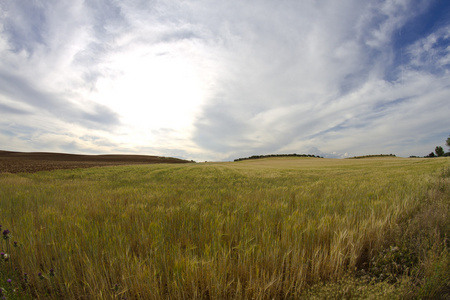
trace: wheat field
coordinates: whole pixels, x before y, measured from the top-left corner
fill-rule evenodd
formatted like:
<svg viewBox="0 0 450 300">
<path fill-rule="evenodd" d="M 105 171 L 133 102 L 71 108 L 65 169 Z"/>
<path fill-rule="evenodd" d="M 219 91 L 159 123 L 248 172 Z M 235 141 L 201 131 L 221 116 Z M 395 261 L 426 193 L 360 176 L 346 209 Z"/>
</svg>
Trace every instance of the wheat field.
<svg viewBox="0 0 450 300">
<path fill-rule="evenodd" d="M 352 160 L 307 158 L 274 158 L 234 162 L 173 165 L 167 164 L 111 167 L 14 174 L 0 174 L 0 222 L 3 234 L 0 281 L 1 293 L 9 299 L 35 298 L 44 299 L 281 299 L 384 298 L 432 297 L 446 291 L 448 284 L 449 259 L 447 235 L 449 231 L 449 158 L 411 159 L 389 157 Z"/>
</svg>

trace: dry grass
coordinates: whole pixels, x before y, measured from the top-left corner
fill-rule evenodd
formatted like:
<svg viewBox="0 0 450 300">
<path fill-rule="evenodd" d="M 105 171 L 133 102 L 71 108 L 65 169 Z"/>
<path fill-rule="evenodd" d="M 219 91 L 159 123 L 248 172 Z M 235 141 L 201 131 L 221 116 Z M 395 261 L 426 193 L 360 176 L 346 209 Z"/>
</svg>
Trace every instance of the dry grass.
<svg viewBox="0 0 450 300">
<path fill-rule="evenodd" d="M 386 281 L 372 268 L 390 266 L 392 259 L 385 262 L 377 256 L 389 247 L 404 247 L 397 238 L 400 233 L 413 237 L 431 215 L 438 224 L 430 223 L 431 232 L 438 226 L 440 230 L 438 235 L 443 241 L 448 228 L 444 207 L 448 210 L 448 202 L 441 200 L 437 210 L 432 199 L 448 199 L 447 178 L 439 175 L 443 167 L 449 165 L 449 159 L 415 159 L 381 158 L 346 160 L 295 158 L 279 158 L 227 163 L 133 166 L 47 172 L 32 174 L 0 174 L 0 219 L 4 229 L 8 228 L 12 235 L 9 240 L 3 240 L 3 250 L 10 246 L 10 259 L 2 270 L 0 285 L 40 298 L 99 299 L 122 298 L 137 299 L 292 299 L 300 297 L 325 298 L 345 286 L 351 298 L 363 297 L 364 288 L 375 295 L 405 295 L 403 287 L 418 286 L 414 293 L 442 293 L 442 283 L 425 282 L 447 267 L 445 242 L 429 246 L 424 241 L 418 242 L 418 252 L 424 250 L 427 254 L 417 256 L 417 260 L 429 266 L 419 269 L 431 274 L 402 273 L 395 280 Z M 442 189 L 437 196 L 435 188 L 440 179 Z M 10 287 L 5 282 L 8 276 L 13 277 Z M 27 285 L 24 281 L 24 272 L 28 274 Z M 18 247 L 11 247 L 13 241 L 18 241 Z"/>
</svg>

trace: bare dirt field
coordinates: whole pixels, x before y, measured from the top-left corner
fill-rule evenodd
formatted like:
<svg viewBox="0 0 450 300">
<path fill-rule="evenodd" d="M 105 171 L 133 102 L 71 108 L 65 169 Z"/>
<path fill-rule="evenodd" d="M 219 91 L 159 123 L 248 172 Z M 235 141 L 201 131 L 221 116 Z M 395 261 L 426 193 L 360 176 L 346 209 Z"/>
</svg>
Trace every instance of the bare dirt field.
<svg viewBox="0 0 450 300">
<path fill-rule="evenodd" d="M 175 158 L 143 155 L 83 155 L 56 153 L 36 152 L 20 152 L 4 151 L 0 150 L 0 173 L 9 173 L 32 172 L 44 171 L 60 169 L 67 169 L 84 168 L 104 166 L 143 164 L 168 163 L 189 163 L 190 161 Z"/>
</svg>

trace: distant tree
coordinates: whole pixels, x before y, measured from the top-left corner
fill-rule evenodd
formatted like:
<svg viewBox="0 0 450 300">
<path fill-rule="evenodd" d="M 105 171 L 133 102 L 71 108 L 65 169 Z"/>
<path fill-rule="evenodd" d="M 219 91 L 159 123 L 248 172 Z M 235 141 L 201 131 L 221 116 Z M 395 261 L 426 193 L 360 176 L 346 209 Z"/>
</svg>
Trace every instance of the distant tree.
<svg viewBox="0 0 450 300">
<path fill-rule="evenodd" d="M 438 157 L 443 156 L 445 152 L 444 151 L 442 147 L 440 146 L 436 146 L 435 151 L 435 152 Z"/>
<path fill-rule="evenodd" d="M 449 136 L 446 141 L 447 148 L 448 146 L 450 149 L 450 136 Z"/>
<path fill-rule="evenodd" d="M 425 157 L 435 157 L 435 156 L 434 152 L 432 152 L 427 156 Z"/>
</svg>

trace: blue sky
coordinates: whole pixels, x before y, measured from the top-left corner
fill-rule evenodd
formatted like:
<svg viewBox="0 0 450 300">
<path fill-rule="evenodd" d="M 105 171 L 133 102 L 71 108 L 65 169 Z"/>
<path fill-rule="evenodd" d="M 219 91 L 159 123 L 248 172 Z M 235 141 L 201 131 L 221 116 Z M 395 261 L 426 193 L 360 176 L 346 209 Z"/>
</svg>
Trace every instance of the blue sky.
<svg viewBox="0 0 450 300">
<path fill-rule="evenodd" d="M 426 155 L 445 142 L 450 132 L 450 0 L 427 1 L 407 0 L 363 1 L 356 0 L 254 1 L 170 1 L 118 1 L 0 0 L 0 149 L 22 151 L 49 151 L 93 154 L 104 153 L 132 153 L 169 156 L 198 160 L 230 160 L 251 155 L 279 153 L 305 153 L 333 157 L 344 157 L 369 154 L 392 153 L 399 156 Z"/>
</svg>

